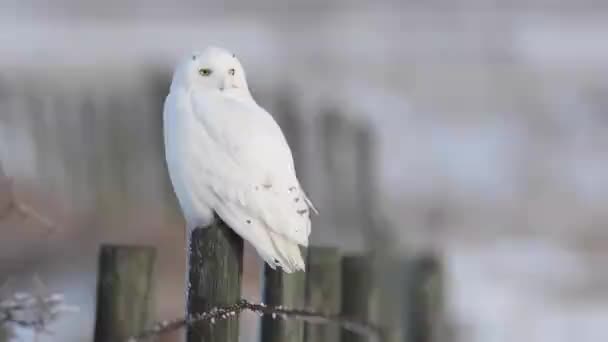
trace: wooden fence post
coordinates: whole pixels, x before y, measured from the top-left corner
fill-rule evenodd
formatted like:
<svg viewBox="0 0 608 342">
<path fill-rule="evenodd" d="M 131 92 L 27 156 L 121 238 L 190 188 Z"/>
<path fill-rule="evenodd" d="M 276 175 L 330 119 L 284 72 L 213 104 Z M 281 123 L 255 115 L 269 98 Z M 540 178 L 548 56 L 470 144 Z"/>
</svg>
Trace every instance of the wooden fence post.
<svg viewBox="0 0 608 342">
<path fill-rule="evenodd" d="M 406 294 L 404 302 L 404 319 L 403 326 L 405 329 L 404 338 L 404 342 L 432 342 L 438 339 L 442 325 L 443 290 L 441 265 L 435 256 L 431 255 L 420 255 L 413 258 L 406 263 Z"/>
<path fill-rule="evenodd" d="M 97 291 L 97 309 L 94 342 L 109 342 L 124 341 L 128 338 L 140 333 L 152 323 L 153 315 L 153 278 L 155 258 L 155 251 L 153 247 L 128 246 L 118 246 L 106 245 L 101 247 L 99 259 L 99 271 Z"/>
<path fill-rule="evenodd" d="M 373 301 L 373 289 L 374 285 L 373 280 L 374 276 L 372 263 L 368 256 L 345 256 L 342 261 L 342 297 L 341 312 L 343 316 L 367 322 L 370 321 Z M 369 339 L 365 336 L 359 335 L 343 329 L 341 335 L 341 342 L 367 342 Z"/>
<path fill-rule="evenodd" d="M 7 342 L 11 341 L 14 337 L 11 330 L 8 326 L 4 325 L 3 325 L 1 326 L 0 327 L 0 342 Z"/>
<path fill-rule="evenodd" d="M 276 306 L 281 305 L 290 308 L 303 308 L 305 301 L 306 273 L 301 271 L 290 274 L 284 273 L 281 269 L 273 270 L 267 265 L 265 265 L 264 274 L 264 289 L 263 302 L 268 305 Z M 283 320 L 278 317 L 276 319 L 266 314 L 262 319 L 261 342 L 302 342 L 304 337 L 304 323 L 297 320 Z"/>
<path fill-rule="evenodd" d="M 342 274 L 341 273 L 341 256 L 336 248 L 320 247 L 309 247 L 308 253 L 307 270 L 306 295 L 306 306 L 311 309 L 325 314 L 332 315 L 339 314 L 341 309 Z M 340 328 L 332 325 L 324 324 L 322 325 L 305 323 L 305 342 L 336 342 L 340 340 Z"/>
<path fill-rule="evenodd" d="M 188 242 L 188 285 L 187 312 L 189 316 L 205 312 L 217 306 L 237 303 L 240 299 L 241 290 L 243 241 L 237 234 L 217 217 L 215 221 L 211 226 L 203 228 L 197 228 L 192 231 Z M 205 322 L 187 328 L 187 342 L 238 342 L 239 332 L 239 323 L 238 316 L 224 320 L 220 320 L 212 324 Z"/>
<path fill-rule="evenodd" d="M 263 303 L 270 305 L 281 305 L 291 308 L 302 308 L 305 302 L 306 272 L 287 274 L 280 270 L 273 270 L 265 263 L 264 268 L 264 282 Z M 304 179 L 302 170 L 304 166 L 301 162 L 304 155 L 302 131 L 303 127 L 301 119 L 298 115 L 295 103 L 291 100 L 293 97 L 288 86 L 283 86 L 278 92 L 276 107 L 276 118 L 284 133 L 294 156 L 294 160 L 300 179 Z M 304 335 L 304 323 L 296 320 L 288 320 L 274 319 L 270 316 L 264 316 L 262 319 L 261 342 L 302 342 Z"/>
</svg>

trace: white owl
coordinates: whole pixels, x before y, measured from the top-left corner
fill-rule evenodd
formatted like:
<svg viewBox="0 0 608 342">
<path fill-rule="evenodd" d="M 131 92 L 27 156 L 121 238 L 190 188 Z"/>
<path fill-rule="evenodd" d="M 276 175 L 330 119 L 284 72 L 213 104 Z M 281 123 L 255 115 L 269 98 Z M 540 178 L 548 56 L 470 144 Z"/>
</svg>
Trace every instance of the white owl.
<svg viewBox="0 0 608 342">
<path fill-rule="evenodd" d="M 166 159 L 172 184 L 187 223 L 187 228 L 205 227 L 212 223 L 215 213 L 238 234 L 252 245 L 263 259 L 273 268 L 278 266 L 287 273 L 305 269 L 299 246 L 307 246 L 311 227 L 310 210 L 316 211 L 302 189 L 297 178 L 291 151 L 280 128 L 271 115 L 257 104 L 249 91 L 243 68 L 234 54 L 218 47 L 208 47 L 203 52 L 191 55 L 179 63 L 174 73 L 170 90 L 164 104 L 164 134 Z"/>
</svg>

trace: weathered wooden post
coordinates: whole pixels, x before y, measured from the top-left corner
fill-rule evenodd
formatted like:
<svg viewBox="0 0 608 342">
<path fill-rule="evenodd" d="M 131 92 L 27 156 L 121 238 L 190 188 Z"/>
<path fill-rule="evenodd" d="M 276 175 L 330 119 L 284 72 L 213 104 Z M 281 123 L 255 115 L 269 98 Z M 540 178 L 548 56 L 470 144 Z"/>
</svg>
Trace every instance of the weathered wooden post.
<svg viewBox="0 0 608 342">
<path fill-rule="evenodd" d="M 390 245 L 386 245 L 385 250 L 379 249 L 374 256 L 374 277 L 377 289 L 377 310 L 374 317 L 382 330 L 382 334 L 383 342 L 402 342 L 405 329 L 403 325 L 405 312 L 407 307 L 404 303 L 405 294 L 407 261 L 401 254 L 390 253 Z"/>
<path fill-rule="evenodd" d="M 153 247 L 132 246 L 120 246 L 106 245 L 101 247 L 99 259 L 99 271 L 97 291 L 97 309 L 94 342 L 110 342 L 123 341 L 142 332 L 153 321 L 153 280 L 155 257 L 155 251 Z"/>
<path fill-rule="evenodd" d="M 266 264 L 264 270 L 264 279 L 263 302 L 269 305 L 281 305 L 291 308 L 302 308 L 305 302 L 306 272 L 300 272 L 286 274 L 281 269 L 273 270 Z M 276 114 L 276 119 L 283 131 L 294 156 L 294 162 L 300 178 L 304 179 L 302 170 L 304 153 L 304 144 L 302 131 L 303 124 L 301 119 L 298 115 L 296 106 L 292 99 L 290 86 L 286 85 L 277 91 Z M 304 337 L 304 323 L 300 321 L 275 319 L 271 316 L 264 316 L 262 320 L 261 341 L 266 342 L 302 342 Z"/>
<path fill-rule="evenodd" d="M 430 342 L 437 341 L 443 322 L 442 318 L 443 298 L 443 286 L 441 265 L 436 256 L 432 255 L 420 255 L 414 257 L 406 262 L 406 294 L 404 302 L 405 308 L 405 312 L 403 325 L 405 329 L 404 338 L 403 342 Z"/>
<path fill-rule="evenodd" d="M 345 256 L 342 261 L 342 296 L 341 311 L 342 315 L 351 318 L 366 322 L 370 322 L 373 300 L 374 284 L 373 280 L 374 276 L 372 263 L 368 256 Z M 367 336 L 359 335 L 343 329 L 341 335 L 341 342 L 366 342 L 369 340 Z"/>
<path fill-rule="evenodd" d="M 279 269 L 273 270 L 267 265 L 265 265 L 264 274 L 265 283 L 264 285 L 263 302 L 268 305 L 276 306 L 281 305 L 290 308 L 300 308 L 304 307 L 305 300 L 306 272 L 297 272 L 288 274 Z M 274 317 L 266 315 L 262 319 L 261 341 L 266 342 L 302 342 L 304 337 L 304 323 L 297 320 L 283 320 L 278 317 Z"/>
<path fill-rule="evenodd" d="M 318 312 L 329 315 L 339 314 L 341 309 L 342 274 L 341 273 L 341 256 L 336 248 L 322 247 L 310 247 L 308 251 L 306 291 L 306 307 Z M 340 340 L 340 328 L 333 325 L 324 324 L 324 325 L 305 323 L 305 342 L 336 342 Z"/>
<path fill-rule="evenodd" d="M 190 234 L 188 245 L 188 255 L 187 314 L 191 316 L 205 312 L 217 306 L 234 304 L 240 300 L 241 289 L 243 241 L 236 233 L 217 217 L 215 221 L 210 227 L 194 229 Z M 187 342 L 238 342 L 239 332 L 239 324 L 238 315 L 225 320 L 218 321 L 213 324 L 205 322 L 187 328 Z"/>
</svg>

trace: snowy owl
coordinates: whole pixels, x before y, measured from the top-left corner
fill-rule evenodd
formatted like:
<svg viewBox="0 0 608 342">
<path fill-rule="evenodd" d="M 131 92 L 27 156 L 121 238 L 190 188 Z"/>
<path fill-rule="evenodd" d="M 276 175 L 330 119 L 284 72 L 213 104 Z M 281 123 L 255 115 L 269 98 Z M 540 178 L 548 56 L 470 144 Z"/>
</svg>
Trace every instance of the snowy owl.
<svg viewBox="0 0 608 342">
<path fill-rule="evenodd" d="M 248 88 L 243 68 L 234 54 L 218 47 L 208 47 L 200 53 L 190 55 L 178 64 L 174 72 L 170 90 L 164 105 L 164 134 L 166 159 L 171 181 L 189 230 L 210 225 L 216 215 L 256 249 L 259 254 L 272 268 L 279 267 L 287 273 L 305 269 L 299 246 L 307 246 L 311 227 L 310 210 L 317 212 L 303 190 L 297 178 L 291 151 L 280 128 L 271 115 L 256 103 Z"/>
</svg>

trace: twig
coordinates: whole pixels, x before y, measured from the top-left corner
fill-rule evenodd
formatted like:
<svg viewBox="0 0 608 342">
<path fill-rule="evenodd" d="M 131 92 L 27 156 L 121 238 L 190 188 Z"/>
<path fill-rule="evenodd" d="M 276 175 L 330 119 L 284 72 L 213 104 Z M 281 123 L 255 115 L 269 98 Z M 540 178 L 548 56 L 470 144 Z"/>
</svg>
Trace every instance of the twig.
<svg viewBox="0 0 608 342">
<path fill-rule="evenodd" d="M 48 218 L 39 213 L 33 208 L 17 200 L 17 199 L 13 191 L 13 181 L 5 175 L 2 169 L 2 167 L 0 164 L 0 182 L 4 181 L 8 183 L 4 187 L 7 191 L 8 200 L 8 204 L 0 213 L 0 219 L 4 218 L 4 217 L 9 215 L 12 211 L 16 211 L 18 215 L 25 219 L 31 218 L 43 225 L 49 229 L 55 228 L 55 224 Z"/>
<path fill-rule="evenodd" d="M 23 203 L 19 202 L 14 204 L 17 211 L 21 215 L 26 218 L 32 218 L 40 223 L 50 229 L 55 227 L 54 223 L 46 217 L 40 214 L 32 208 L 27 205 Z"/>
<path fill-rule="evenodd" d="M 157 323 L 151 328 L 143 332 L 137 336 L 132 337 L 126 342 L 135 342 L 145 340 L 168 332 L 173 331 L 202 322 L 208 322 L 213 325 L 217 320 L 227 319 L 247 310 L 254 312 L 260 315 L 270 315 L 275 318 L 289 319 L 288 318 L 301 320 L 315 324 L 336 324 L 344 329 L 360 334 L 368 336 L 371 341 L 381 341 L 381 332 L 379 328 L 371 324 L 354 320 L 338 315 L 328 315 L 312 311 L 296 309 L 290 309 L 280 306 L 273 307 L 262 304 L 252 303 L 246 300 L 242 299 L 239 303 L 222 307 L 218 307 L 197 315 L 172 321 L 162 321 Z"/>
</svg>

